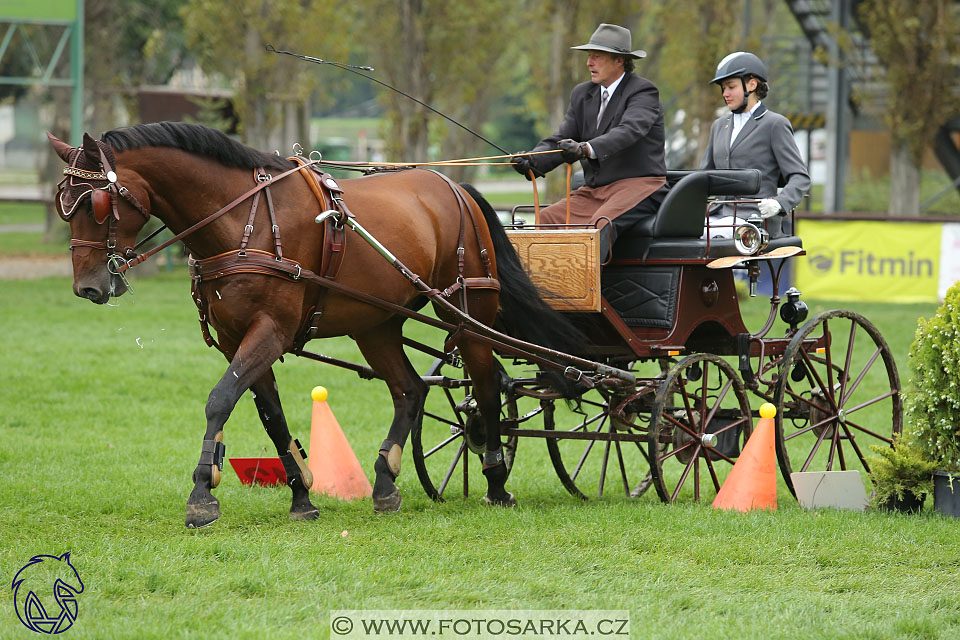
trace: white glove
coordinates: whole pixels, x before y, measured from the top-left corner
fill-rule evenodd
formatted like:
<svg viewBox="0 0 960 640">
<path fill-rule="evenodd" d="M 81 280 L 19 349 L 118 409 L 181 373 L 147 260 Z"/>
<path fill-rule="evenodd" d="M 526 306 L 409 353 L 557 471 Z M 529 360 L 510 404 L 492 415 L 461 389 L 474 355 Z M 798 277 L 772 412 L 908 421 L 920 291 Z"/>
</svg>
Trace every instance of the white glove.
<svg viewBox="0 0 960 640">
<path fill-rule="evenodd" d="M 761 199 L 758 205 L 759 211 L 764 219 L 769 218 L 779 213 L 782 209 L 778 201 L 771 198 Z"/>
</svg>

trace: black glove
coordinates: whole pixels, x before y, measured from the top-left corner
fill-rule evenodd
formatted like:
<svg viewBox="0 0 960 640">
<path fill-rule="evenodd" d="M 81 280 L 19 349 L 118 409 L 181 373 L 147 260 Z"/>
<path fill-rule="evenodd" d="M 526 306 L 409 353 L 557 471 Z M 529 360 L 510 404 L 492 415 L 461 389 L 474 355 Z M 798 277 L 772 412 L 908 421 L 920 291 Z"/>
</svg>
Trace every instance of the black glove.
<svg viewBox="0 0 960 640">
<path fill-rule="evenodd" d="M 531 180 L 530 171 L 533 171 L 534 175 L 539 178 L 543 178 L 545 174 L 534 165 L 531 156 L 525 155 L 518 155 L 511 158 L 512 165 L 515 170 L 529 180 Z"/>
<path fill-rule="evenodd" d="M 563 139 L 558 142 L 558 147 L 562 150 L 561 157 L 564 162 L 571 163 L 589 157 L 589 150 L 586 142 L 577 142 L 571 139 Z"/>
</svg>

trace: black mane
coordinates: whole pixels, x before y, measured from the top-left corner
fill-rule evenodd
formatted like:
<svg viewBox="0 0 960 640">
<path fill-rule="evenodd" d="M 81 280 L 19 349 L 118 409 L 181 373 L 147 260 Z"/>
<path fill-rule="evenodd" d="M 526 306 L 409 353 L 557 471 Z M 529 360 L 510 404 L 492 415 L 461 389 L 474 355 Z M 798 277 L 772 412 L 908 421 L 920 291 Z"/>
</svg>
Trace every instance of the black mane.
<svg viewBox="0 0 960 640">
<path fill-rule="evenodd" d="M 102 139 L 118 152 L 147 147 L 169 147 L 210 157 L 226 166 L 247 169 L 259 168 L 283 170 L 293 166 L 291 162 L 275 154 L 265 153 L 244 145 L 233 140 L 220 131 L 197 124 L 177 122 L 160 122 L 162 123 L 142 124 L 111 130 L 103 134 Z"/>
</svg>

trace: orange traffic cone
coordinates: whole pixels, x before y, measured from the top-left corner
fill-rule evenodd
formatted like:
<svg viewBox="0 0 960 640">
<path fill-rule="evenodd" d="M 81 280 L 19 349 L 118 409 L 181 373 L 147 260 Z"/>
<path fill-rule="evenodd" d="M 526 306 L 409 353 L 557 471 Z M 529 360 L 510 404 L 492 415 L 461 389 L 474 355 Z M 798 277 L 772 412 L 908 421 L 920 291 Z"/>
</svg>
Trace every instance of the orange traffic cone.
<svg viewBox="0 0 960 640">
<path fill-rule="evenodd" d="M 776 414 L 776 408 L 771 403 L 764 403 L 760 409 L 760 419 L 712 504 L 714 508 L 743 510 L 764 509 L 777 510 L 775 436 L 775 428 L 773 418 Z"/>
<path fill-rule="evenodd" d="M 326 400 L 328 391 L 322 386 L 316 386 L 311 393 L 313 401 L 311 435 L 308 459 L 308 465 L 314 479 L 311 491 L 347 500 L 372 496 L 372 487 Z"/>
</svg>

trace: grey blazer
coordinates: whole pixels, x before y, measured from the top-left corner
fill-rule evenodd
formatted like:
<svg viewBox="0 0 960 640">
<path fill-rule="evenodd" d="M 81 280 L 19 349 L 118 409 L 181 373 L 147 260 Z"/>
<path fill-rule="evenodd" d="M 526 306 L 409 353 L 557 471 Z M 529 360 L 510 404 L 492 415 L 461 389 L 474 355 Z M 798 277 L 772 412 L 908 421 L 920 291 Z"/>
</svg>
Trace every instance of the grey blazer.
<svg viewBox="0 0 960 640">
<path fill-rule="evenodd" d="M 795 208 L 809 191 L 811 183 L 807 170 L 795 141 L 791 124 L 784 116 L 769 110 L 761 103 L 731 146 L 730 141 L 733 129 L 733 113 L 727 114 L 717 119 L 712 125 L 709 144 L 699 169 L 740 169 L 755 168 L 760 170 L 762 174 L 760 190 L 752 196 L 729 197 L 725 199 L 774 198 L 779 202 L 782 210 L 787 213 Z M 734 216 L 733 204 L 712 206 L 710 215 L 725 216 Z M 738 218 L 746 217 L 757 211 L 757 205 L 737 205 Z M 784 187 L 781 192 L 777 194 L 778 186 Z"/>
<path fill-rule="evenodd" d="M 579 142 L 589 142 L 598 158 L 581 160 L 585 184 L 590 187 L 600 187 L 626 178 L 666 176 L 664 144 L 665 140 L 663 107 L 659 99 L 659 90 L 648 80 L 630 72 L 625 76 L 610 99 L 598 127 L 597 120 L 600 98 L 600 85 L 590 82 L 581 83 L 573 89 L 567 113 L 557 132 L 538 143 L 534 151 L 557 149 L 558 140 L 569 138 Z M 564 163 L 558 153 L 531 157 L 536 167 L 545 173 Z"/>
</svg>

